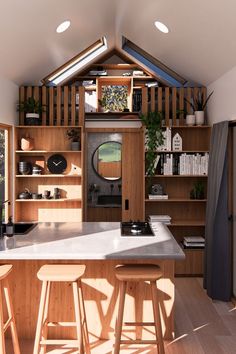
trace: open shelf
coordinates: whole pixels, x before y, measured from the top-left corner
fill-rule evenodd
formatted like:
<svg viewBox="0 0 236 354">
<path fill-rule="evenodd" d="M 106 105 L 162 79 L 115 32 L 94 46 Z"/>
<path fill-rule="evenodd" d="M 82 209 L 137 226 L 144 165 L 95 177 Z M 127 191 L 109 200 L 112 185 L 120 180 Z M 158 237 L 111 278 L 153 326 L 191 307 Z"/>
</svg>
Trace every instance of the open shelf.
<svg viewBox="0 0 236 354">
<path fill-rule="evenodd" d="M 209 153 L 209 150 L 185 150 L 179 151 L 171 150 L 167 150 L 159 151 L 161 150 L 157 150 L 155 151 L 151 151 L 153 152 L 161 154 L 162 153 L 174 153 L 172 154 L 176 153 L 174 154 L 180 153 L 178 154 L 186 153 L 190 153 L 194 154 L 199 153 Z M 146 154 L 148 151 L 149 150 L 145 150 Z"/>
<path fill-rule="evenodd" d="M 59 199 L 17 199 L 14 201 L 19 202 L 24 202 L 22 203 L 29 202 L 41 202 L 39 203 L 44 202 L 46 203 L 51 202 L 80 202 L 82 201 L 81 198 L 61 198 Z"/>
<path fill-rule="evenodd" d="M 39 154 L 56 153 L 81 153 L 81 150 L 75 150 L 77 151 L 71 150 L 36 150 L 26 151 L 20 150 L 16 150 L 16 153 L 19 154 L 24 154 L 28 155 L 33 154 Z"/>
<path fill-rule="evenodd" d="M 186 221 L 182 220 L 184 221 L 176 221 L 170 222 L 172 223 L 166 226 L 171 227 L 175 227 L 192 226 L 205 226 L 205 222 L 203 221 L 189 220 L 191 221 L 187 220 Z"/>
<path fill-rule="evenodd" d="M 49 175 L 16 175 L 17 178 L 59 178 L 57 177 L 62 178 L 79 178 L 82 176 L 80 175 L 70 175 L 54 174 L 49 174 L 51 175 L 47 174 Z"/>
<path fill-rule="evenodd" d="M 206 178 L 209 176 L 205 175 L 159 175 L 147 176 L 146 174 L 145 178 L 160 178 L 158 177 L 163 178 L 194 178 L 199 177 L 197 178 L 201 177 Z"/>
<path fill-rule="evenodd" d="M 149 198 L 145 199 L 145 202 L 162 202 L 166 203 L 170 202 L 174 203 L 175 202 L 182 202 L 186 203 L 184 202 L 193 203 L 191 202 L 196 203 L 200 203 L 200 202 L 204 203 L 208 200 L 206 199 L 199 199 L 177 198 L 161 199 L 147 199 Z"/>
</svg>

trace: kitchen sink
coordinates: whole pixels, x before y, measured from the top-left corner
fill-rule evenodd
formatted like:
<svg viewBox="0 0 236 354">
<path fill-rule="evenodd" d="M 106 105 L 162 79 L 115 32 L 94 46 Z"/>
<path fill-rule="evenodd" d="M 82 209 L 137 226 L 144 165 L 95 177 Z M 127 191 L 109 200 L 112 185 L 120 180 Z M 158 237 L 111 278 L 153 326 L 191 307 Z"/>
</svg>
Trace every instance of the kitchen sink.
<svg viewBox="0 0 236 354">
<path fill-rule="evenodd" d="M 33 228 L 37 226 L 37 223 L 14 223 L 14 235 L 24 235 L 31 231 Z M 3 234 L 7 233 L 6 232 L 6 224 L 3 224 Z"/>
<path fill-rule="evenodd" d="M 120 205 L 121 207 L 122 201 L 122 196 L 120 195 L 99 195 L 97 201 L 97 205 L 103 205 L 107 206 L 112 205 Z"/>
</svg>

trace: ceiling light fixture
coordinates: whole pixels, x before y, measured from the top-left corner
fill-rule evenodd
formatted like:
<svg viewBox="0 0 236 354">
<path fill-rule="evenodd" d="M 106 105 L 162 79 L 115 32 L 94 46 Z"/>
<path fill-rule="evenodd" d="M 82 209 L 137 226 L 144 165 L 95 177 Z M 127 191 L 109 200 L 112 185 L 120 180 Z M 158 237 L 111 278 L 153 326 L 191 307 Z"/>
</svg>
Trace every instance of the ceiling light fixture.
<svg viewBox="0 0 236 354">
<path fill-rule="evenodd" d="M 157 29 L 163 33 L 167 34 L 168 32 L 169 34 L 169 30 L 167 26 L 163 23 L 159 21 L 155 21 L 155 23 L 154 23 Z"/>
<path fill-rule="evenodd" d="M 67 20 L 63 22 L 57 27 L 56 31 L 57 33 L 61 33 L 67 30 L 70 26 L 70 22 L 71 21 Z"/>
</svg>

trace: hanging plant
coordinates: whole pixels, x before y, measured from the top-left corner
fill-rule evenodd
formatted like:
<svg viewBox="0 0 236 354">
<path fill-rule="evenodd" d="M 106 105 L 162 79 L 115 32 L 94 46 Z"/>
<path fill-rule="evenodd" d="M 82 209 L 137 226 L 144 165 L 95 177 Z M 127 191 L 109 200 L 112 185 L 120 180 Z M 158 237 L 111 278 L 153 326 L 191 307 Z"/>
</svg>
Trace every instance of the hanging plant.
<svg viewBox="0 0 236 354">
<path fill-rule="evenodd" d="M 144 125 L 145 125 L 146 129 L 145 133 L 146 141 L 146 175 L 151 176 L 155 175 L 155 162 L 157 155 L 157 148 L 162 145 L 164 141 L 164 137 L 162 129 L 162 121 L 163 117 L 162 112 L 148 112 L 147 114 L 143 114 L 139 117 Z"/>
</svg>

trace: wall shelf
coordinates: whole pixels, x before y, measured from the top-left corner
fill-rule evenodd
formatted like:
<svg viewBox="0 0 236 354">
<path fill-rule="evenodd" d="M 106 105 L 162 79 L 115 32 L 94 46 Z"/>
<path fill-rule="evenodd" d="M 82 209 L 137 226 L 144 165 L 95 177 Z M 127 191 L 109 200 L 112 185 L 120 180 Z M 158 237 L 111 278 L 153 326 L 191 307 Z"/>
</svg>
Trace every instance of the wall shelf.
<svg viewBox="0 0 236 354">
<path fill-rule="evenodd" d="M 203 203 L 207 202 L 207 199 L 194 199 L 174 198 L 171 198 L 167 199 L 156 199 L 158 200 L 152 199 L 145 199 L 145 202 L 149 202 L 153 203 L 157 202 L 166 203 L 184 203 Z"/>
<path fill-rule="evenodd" d="M 80 202 L 83 200 L 79 198 L 62 198 L 58 199 L 17 199 L 14 201 L 18 202 L 22 202 L 24 203 L 28 202 L 33 203 L 31 202 L 36 203 L 41 202 L 39 203 L 58 202 Z"/>
<path fill-rule="evenodd" d="M 147 176 L 146 174 L 145 178 L 160 178 L 158 177 L 163 178 L 194 178 L 198 177 L 197 178 L 201 177 L 206 178 L 209 176 L 205 175 L 161 175 Z"/>
<path fill-rule="evenodd" d="M 55 174 L 51 175 L 16 175 L 16 178 L 79 178 L 82 176 L 80 175 L 66 175 L 58 174 Z"/>
<path fill-rule="evenodd" d="M 76 151 L 68 150 L 34 150 L 28 151 L 16 150 L 16 154 L 32 155 L 36 154 L 40 154 L 57 153 L 81 153 L 81 150 Z"/>
</svg>

